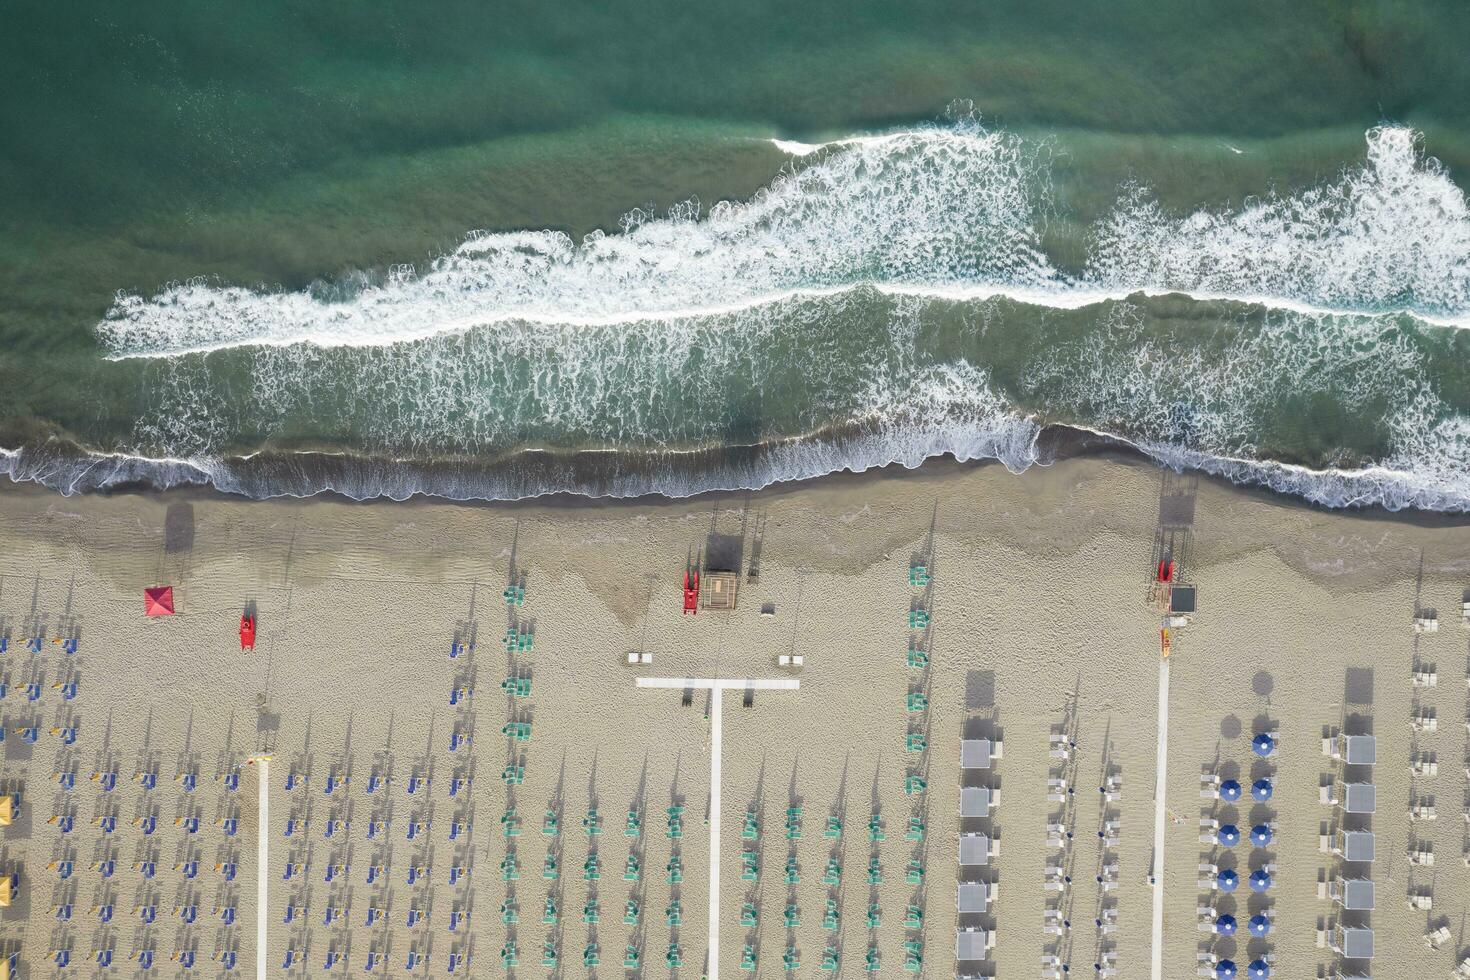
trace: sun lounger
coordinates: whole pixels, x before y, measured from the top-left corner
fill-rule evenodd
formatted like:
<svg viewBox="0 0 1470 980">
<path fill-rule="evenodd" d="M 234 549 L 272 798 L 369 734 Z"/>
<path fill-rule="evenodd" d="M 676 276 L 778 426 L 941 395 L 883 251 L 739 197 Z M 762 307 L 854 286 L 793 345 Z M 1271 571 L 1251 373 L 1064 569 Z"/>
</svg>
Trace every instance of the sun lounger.
<svg viewBox="0 0 1470 980">
<path fill-rule="evenodd" d="M 1450 939 L 1452 934 L 1448 926 L 1442 925 L 1432 931 L 1425 934 L 1425 941 L 1427 946 L 1433 950 L 1438 950 Z"/>
</svg>

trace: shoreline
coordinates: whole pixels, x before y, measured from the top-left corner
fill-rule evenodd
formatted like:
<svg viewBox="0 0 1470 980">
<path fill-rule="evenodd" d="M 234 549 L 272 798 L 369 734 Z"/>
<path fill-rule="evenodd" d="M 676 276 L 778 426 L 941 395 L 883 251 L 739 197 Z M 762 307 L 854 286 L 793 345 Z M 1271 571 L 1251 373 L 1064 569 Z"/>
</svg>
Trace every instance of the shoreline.
<svg viewBox="0 0 1470 980">
<path fill-rule="evenodd" d="M 1442 508 L 1386 503 L 1385 481 L 1366 476 L 1373 470 L 1325 471 L 1285 464 L 1216 458 L 1164 446 L 1155 451 L 1108 434 L 1066 425 L 1037 426 L 1018 418 L 1014 432 L 983 433 L 964 451 L 942 443 L 900 453 L 893 447 L 916 437 L 851 427 L 848 433 L 826 433 L 756 445 L 664 452 L 522 450 L 493 461 L 456 460 L 425 463 L 316 451 L 258 453 L 209 461 L 165 460 L 91 452 L 64 442 L 0 451 L 0 471 L 11 491 L 27 488 L 60 496 L 193 493 L 220 500 L 334 500 L 359 502 L 485 504 L 559 501 L 601 503 L 695 500 L 714 494 L 792 491 L 826 480 L 897 475 L 943 465 L 1001 465 L 1014 474 L 1070 459 L 1103 457 L 1194 473 L 1241 490 L 1324 511 L 1461 524 L 1470 520 L 1470 504 L 1449 493 Z M 1332 480 L 1366 485 L 1371 502 L 1325 503 L 1320 497 Z M 274 479 L 296 479 L 298 486 L 271 484 Z M 802 450 L 812 450 L 813 460 L 793 459 Z M 355 481 L 357 493 L 342 488 Z"/>
</svg>

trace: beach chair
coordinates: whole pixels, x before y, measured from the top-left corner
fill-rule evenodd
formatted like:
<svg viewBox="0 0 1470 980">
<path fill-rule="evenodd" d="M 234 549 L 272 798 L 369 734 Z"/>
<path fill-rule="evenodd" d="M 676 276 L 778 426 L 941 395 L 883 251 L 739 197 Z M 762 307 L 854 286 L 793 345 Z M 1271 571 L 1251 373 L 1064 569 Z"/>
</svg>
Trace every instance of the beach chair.
<svg viewBox="0 0 1470 980">
<path fill-rule="evenodd" d="M 756 906 L 752 903 L 747 902 L 742 904 L 740 919 L 740 923 L 743 928 L 755 928 L 758 924 L 758 911 Z"/>
<path fill-rule="evenodd" d="M 839 861 L 834 857 L 829 857 L 822 879 L 824 884 L 830 887 L 836 887 L 840 886 L 842 877 L 842 867 Z"/>
<path fill-rule="evenodd" d="M 666 881 L 670 884 L 676 884 L 682 882 L 683 878 L 682 865 L 682 861 L 678 855 L 673 855 L 666 865 Z"/>
<path fill-rule="evenodd" d="M 1444 943 L 1450 940 L 1452 934 L 1450 929 L 1445 925 L 1440 925 L 1439 927 L 1430 932 L 1425 934 L 1425 944 L 1432 950 L 1438 950 L 1442 947 Z"/>
<path fill-rule="evenodd" d="M 929 664 L 929 657 L 928 653 L 921 649 L 911 646 L 907 652 L 906 661 L 908 667 L 920 669 L 927 668 Z"/>
<path fill-rule="evenodd" d="M 752 811 L 746 811 L 741 837 L 745 840 L 756 840 L 759 836 L 759 827 L 757 815 Z"/>
<path fill-rule="evenodd" d="M 625 913 L 623 919 L 624 924 L 632 926 L 636 926 L 640 923 L 641 911 L 639 903 L 633 899 L 628 899 L 625 904 Z"/>
<path fill-rule="evenodd" d="M 629 854 L 626 859 L 623 880 L 631 882 L 635 882 L 639 880 L 640 876 L 640 867 L 638 857 L 633 854 Z"/>
<path fill-rule="evenodd" d="M 750 882 L 754 882 L 758 881 L 759 875 L 758 856 L 753 852 L 742 852 L 742 869 L 740 877 L 742 881 Z"/>
<path fill-rule="evenodd" d="M 744 972 L 755 972 L 757 961 L 755 948 L 749 944 L 744 944 L 742 951 L 740 969 Z"/>
<path fill-rule="evenodd" d="M 799 865 L 795 858 L 792 857 L 788 859 L 784 868 L 783 880 L 785 884 L 792 885 L 800 883 L 801 877 Z"/>
<path fill-rule="evenodd" d="M 842 822 L 840 818 L 836 816 L 829 816 L 827 820 L 827 826 L 823 833 L 824 838 L 832 840 L 839 840 L 842 835 Z"/>
<path fill-rule="evenodd" d="M 873 947 L 869 947 L 864 956 L 865 971 L 871 973 L 877 973 L 881 968 L 881 957 L 877 949 Z"/>
<path fill-rule="evenodd" d="M 587 812 L 582 821 L 582 825 L 586 833 L 589 837 L 601 834 L 602 830 L 600 816 L 595 808 L 591 808 Z"/>
<path fill-rule="evenodd" d="M 600 907 L 599 900 L 594 897 L 587 900 L 582 911 L 581 921 L 586 924 L 596 924 L 600 918 Z"/>
<path fill-rule="evenodd" d="M 924 608 L 915 608 L 910 610 L 908 617 L 908 624 L 910 629 L 915 630 L 923 630 L 928 628 L 930 621 L 929 613 Z"/>
<path fill-rule="evenodd" d="M 907 752 L 916 753 L 922 753 L 927 748 L 927 737 L 921 732 L 909 732 L 905 738 L 905 748 Z"/>
<path fill-rule="evenodd" d="M 786 840 L 799 840 L 801 836 L 801 826 L 803 810 L 800 806 L 788 808 L 786 816 Z"/>
<path fill-rule="evenodd" d="M 798 906 L 794 904 L 787 904 L 784 910 L 783 919 L 784 927 L 790 929 L 799 927 L 801 923 L 801 919 Z"/>
<path fill-rule="evenodd" d="M 788 946 L 783 953 L 782 959 L 785 972 L 792 973 L 798 970 L 801 965 L 800 954 L 798 949 L 792 946 Z"/>
<path fill-rule="evenodd" d="M 905 837 L 906 841 L 913 842 L 923 842 L 925 835 L 925 824 L 922 818 L 917 816 L 911 816 L 909 819 L 909 825 Z"/>
<path fill-rule="evenodd" d="M 547 968 L 555 968 L 558 961 L 557 948 L 553 940 L 547 940 L 543 942 L 543 951 L 541 965 Z"/>
<path fill-rule="evenodd" d="M 886 838 L 880 815 L 876 812 L 871 815 L 868 825 L 868 837 L 870 842 L 875 843 L 883 842 Z"/>
<path fill-rule="evenodd" d="M 640 961 L 640 954 L 637 948 L 632 945 L 625 946 L 625 955 L 623 959 L 623 968 L 626 970 L 635 970 L 639 967 Z"/>
<path fill-rule="evenodd" d="M 682 951 L 677 942 L 670 942 L 665 959 L 666 965 L 673 969 L 681 968 L 683 964 Z"/>
<path fill-rule="evenodd" d="M 515 940 L 508 940 L 503 946 L 499 954 L 502 965 L 508 969 L 513 968 L 518 965 L 518 945 Z M 412 961 L 413 954 L 411 950 L 410 955 L 410 961 Z"/>
<path fill-rule="evenodd" d="M 928 706 L 928 697 L 921 692 L 911 692 L 906 695 L 906 710 L 911 713 L 921 712 L 926 710 Z"/>
<path fill-rule="evenodd" d="M 881 927 L 882 915 L 881 908 L 877 903 L 870 904 L 865 914 L 865 921 L 867 930 L 873 930 Z"/>
<path fill-rule="evenodd" d="M 909 568 L 908 579 L 910 587 L 915 588 L 924 588 L 928 586 L 930 581 L 930 574 L 926 565 L 914 565 Z"/>
<path fill-rule="evenodd" d="M 591 854 L 584 862 L 584 872 L 583 879 L 590 882 L 599 881 L 601 876 L 600 871 L 600 860 L 597 854 Z"/>
<path fill-rule="evenodd" d="M 838 928 L 840 921 L 840 910 L 835 899 L 829 897 L 826 901 L 824 914 L 822 921 L 822 928 L 827 931 L 834 931 Z"/>
</svg>

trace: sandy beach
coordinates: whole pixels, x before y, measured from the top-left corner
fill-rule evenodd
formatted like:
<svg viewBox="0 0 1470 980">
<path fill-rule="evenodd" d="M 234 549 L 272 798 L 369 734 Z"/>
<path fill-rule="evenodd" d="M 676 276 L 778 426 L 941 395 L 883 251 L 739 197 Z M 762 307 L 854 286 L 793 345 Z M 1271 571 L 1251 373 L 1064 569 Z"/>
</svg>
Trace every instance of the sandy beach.
<svg viewBox="0 0 1470 980">
<path fill-rule="evenodd" d="M 19 893 L 0 918 L 0 938 L 26 977 L 59 975 L 54 951 L 69 948 L 73 976 L 110 948 L 118 975 L 136 975 L 143 950 L 168 974 L 217 976 L 233 951 L 237 977 L 256 970 L 256 774 L 247 757 L 271 754 L 267 976 L 445 975 L 496 975 L 514 948 L 516 976 L 571 975 L 620 973 L 631 947 L 645 976 L 708 976 L 711 706 L 708 692 L 635 688 L 635 677 L 797 678 L 800 690 L 722 694 L 720 973 L 755 977 L 810 976 L 955 976 L 956 926 L 984 927 L 996 943 L 975 974 L 1038 976 L 1048 955 L 1086 977 L 1111 949 L 1120 978 L 1149 977 L 1160 608 L 1150 598 L 1166 477 L 1153 465 L 1096 456 L 1027 470 L 945 464 L 681 501 L 355 504 L 329 500 L 253 502 L 180 494 L 67 498 L 8 485 L 0 495 L 0 613 L 4 791 L 20 794 L 20 815 L 0 832 L 0 871 L 19 874 Z M 1467 954 L 1466 637 L 1459 610 L 1470 581 L 1470 523 L 1318 510 L 1207 480 L 1170 476 L 1164 520 L 1174 526 L 1182 580 L 1199 586 L 1199 612 L 1173 635 L 1167 748 L 1163 976 L 1195 977 L 1201 952 L 1245 963 L 1270 954 L 1275 976 L 1331 976 L 1339 958 L 1317 938 L 1340 914 L 1318 888 L 1339 866 L 1319 844 L 1343 819 L 1318 793 L 1335 764 L 1321 750 L 1328 729 L 1377 734 L 1376 806 L 1376 910 L 1354 919 L 1375 929 L 1374 977 L 1444 976 Z M 733 548 L 740 582 L 737 609 L 682 614 L 680 581 L 687 564 Z M 1274 783 L 1270 802 L 1229 805 L 1200 797 L 1200 773 Z M 1270 848 L 1201 845 L 1200 818 L 1276 828 Z M 1269 892 L 1201 890 L 1199 865 L 1275 870 Z M 985 773 L 959 769 L 962 737 L 996 738 L 1004 752 Z M 958 834 L 985 831 L 999 846 L 986 868 L 957 866 Z M 986 914 L 959 916 L 955 885 L 962 879 L 996 884 Z M 989 819 L 960 819 L 962 784 L 999 791 Z M 1201 902 L 1240 919 L 1240 934 L 1217 937 L 1196 927 Z M 143 588 L 173 585 L 177 616 L 145 619 Z M 249 603 L 259 614 L 256 651 L 240 651 L 237 620 Z M 1280 733 L 1272 758 L 1252 754 L 1252 734 Z M 1271 910 L 1269 935 L 1246 936 L 1247 917 Z M 1432 796 L 1438 819 L 1410 821 L 1409 806 Z M 1438 631 L 1415 633 L 1415 610 L 1437 610 Z M 1412 775 L 1410 758 L 1433 752 L 1438 774 Z M 1062 892 L 1046 888 L 1053 862 L 1073 880 Z M 1074 835 L 1062 851 L 1046 843 L 1054 822 Z M 1443 923 L 1451 936 L 1434 950 L 1423 937 Z M 1410 717 L 1434 715 L 1437 731 L 1412 731 Z M 501 688 L 508 677 L 531 680 L 524 697 Z M 1048 778 L 1065 779 L 1064 802 L 1050 802 Z M 507 605 L 507 584 L 524 585 L 524 605 Z M 928 568 L 930 585 L 910 586 L 912 565 Z M 1410 864 L 1410 849 L 1433 851 L 1434 865 Z M 1410 894 L 1432 896 L 1431 910 L 1411 909 Z M 1069 924 L 1049 935 L 1048 907 Z"/>
</svg>

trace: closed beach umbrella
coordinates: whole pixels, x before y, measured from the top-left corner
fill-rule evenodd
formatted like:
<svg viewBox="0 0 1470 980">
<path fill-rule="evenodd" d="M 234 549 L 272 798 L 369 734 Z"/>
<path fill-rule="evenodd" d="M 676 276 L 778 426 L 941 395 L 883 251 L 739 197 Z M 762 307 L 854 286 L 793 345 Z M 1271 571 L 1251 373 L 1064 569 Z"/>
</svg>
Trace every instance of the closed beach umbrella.
<svg viewBox="0 0 1470 980">
<path fill-rule="evenodd" d="M 1217 879 L 1217 885 L 1222 892 L 1229 893 L 1233 892 L 1237 889 L 1239 881 L 1238 873 L 1233 869 L 1225 869 L 1218 874 Z"/>
<path fill-rule="evenodd" d="M 1252 795 L 1255 800 L 1264 802 L 1270 799 L 1273 793 L 1273 786 L 1270 778 L 1262 778 L 1255 781 L 1252 786 Z"/>
<path fill-rule="evenodd" d="M 1272 841 L 1273 837 L 1273 833 L 1270 827 L 1265 824 L 1260 824 L 1252 828 L 1251 835 L 1252 842 L 1255 846 L 1262 847 L 1268 846 Z"/>
<path fill-rule="evenodd" d="M 1265 892 L 1270 888 L 1272 881 L 1270 874 L 1263 868 L 1253 871 L 1249 878 L 1249 883 L 1252 890 L 1258 892 Z"/>
<path fill-rule="evenodd" d="M 1251 917 L 1248 923 L 1248 927 L 1252 936 L 1263 937 L 1269 933 L 1270 929 L 1270 920 L 1263 914 L 1258 914 Z"/>
<path fill-rule="evenodd" d="M 1225 824 L 1220 827 L 1217 832 L 1217 840 L 1220 845 L 1226 847 L 1234 847 L 1240 840 L 1240 831 L 1234 824 Z"/>
<path fill-rule="evenodd" d="M 1248 967 L 1248 976 L 1253 980 L 1267 980 L 1271 973 L 1269 964 L 1263 960 L 1259 959 L 1250 963 Z"/>
<path fill-rule="evenodd" d="M 1242 795 L 1242 788 L 1240 783 L 1234 779 L 1227 779 L 1220 784 L 1219 791 L 1220 797 L 1229 802 L 1234 802 L 1240 799 Z"/>
<path fill-rule="evenodd" d="M 1256 754 L 1263 757 L 1270 756 L 1274 749 L 1275 743 L 1273 738 L 1268 734 L 1263 732 L 1256 735 L 1253 740 L 1253 749 Z"/>
<path fill-rule="evenodd" d="M 145 616 L 152 617 L 169 616 L 175 613 L 173 591 L 171 586 L 145 588 L 144 595 Z"/>
<path fill-rule="evenodd" d="M 1228 959 L 1223 959 L 1218 962 L 1215 967 L 1215 974 L 1218 980 L 1231 980 L 1237 976 L 1237 968 L 1233 961 Z"/>
<path fill-rule="evenodd" d="M 1228 914 L 1224 914 L 1217 917 L 1215 921 L 1215 931 L 1220 934 L 1228 936 L 1236 934 L 1237 928 L 1237 921 L 1234 916 Z"/>
</svg>

